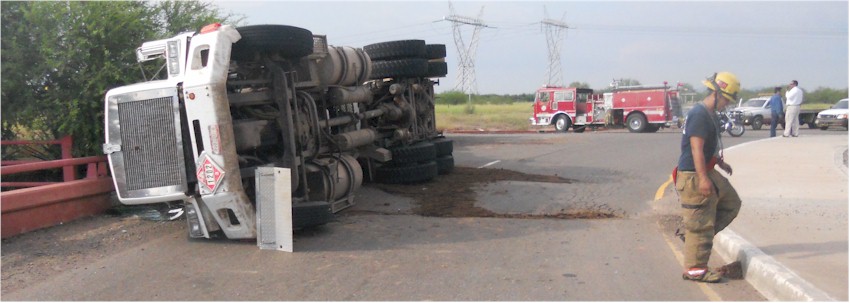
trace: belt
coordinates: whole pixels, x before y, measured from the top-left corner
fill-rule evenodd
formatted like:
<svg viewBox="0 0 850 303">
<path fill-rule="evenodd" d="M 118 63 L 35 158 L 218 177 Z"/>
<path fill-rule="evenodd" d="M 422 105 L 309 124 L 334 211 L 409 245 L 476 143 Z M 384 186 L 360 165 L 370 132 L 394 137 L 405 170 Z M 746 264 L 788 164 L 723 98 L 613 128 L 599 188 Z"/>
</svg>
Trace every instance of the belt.
<svg viewBox="0 0 850 303">
<path fill-rule="evenodd" d="M 718 158 L 716 156 L 712 156 L 708 163 L 707 164 L 707 170 L 713 170 L 718 162 Z M 673 182 L 675 185 L 677 181 L 678 166 L 675 166 L 672 172 L 672 176 Z M 694 171 L 684 170 L 683 171 L 693 172 Z"/>
</svg>

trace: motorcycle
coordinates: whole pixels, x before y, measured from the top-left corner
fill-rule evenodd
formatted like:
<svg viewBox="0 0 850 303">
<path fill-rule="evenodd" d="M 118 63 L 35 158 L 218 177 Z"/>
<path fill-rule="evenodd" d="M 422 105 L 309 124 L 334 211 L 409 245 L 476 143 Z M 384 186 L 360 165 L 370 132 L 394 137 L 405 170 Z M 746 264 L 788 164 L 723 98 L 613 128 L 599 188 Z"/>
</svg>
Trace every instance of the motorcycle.
<svg viewBox="0 0 850 303">
<path fill-rule="evenodd" d="M 728 111 L 724 111 L 719 113 L 720 133 L 727 132 L 733 137 L 739 137 L 743 135 L 745 131 L 744 125 L 742 121 L 742 112 L 733 112 L 731 115 Z"/>
</svg>

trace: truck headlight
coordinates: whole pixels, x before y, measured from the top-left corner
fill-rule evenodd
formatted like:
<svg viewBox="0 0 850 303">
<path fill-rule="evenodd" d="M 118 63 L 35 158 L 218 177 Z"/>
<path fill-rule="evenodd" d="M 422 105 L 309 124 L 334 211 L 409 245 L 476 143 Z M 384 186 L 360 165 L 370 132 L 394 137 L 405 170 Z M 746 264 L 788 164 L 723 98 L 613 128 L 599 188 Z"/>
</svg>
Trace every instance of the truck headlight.
<svg viewBox="0 0 850 303">
<path fill-rule="evenodd" d="M 179 40 L 167 41 L 168 54 L 167 58 L 169 74 L 174 76 L 179 75 L 180 71 L 179 60 L 179 46 L 178 44 Z"/>
<path fill-rule="evenodd" d="M 848 118 L 848 114 L 840 114 L 836 116 L 838 119 L 846 119 Z"/>
</svg>

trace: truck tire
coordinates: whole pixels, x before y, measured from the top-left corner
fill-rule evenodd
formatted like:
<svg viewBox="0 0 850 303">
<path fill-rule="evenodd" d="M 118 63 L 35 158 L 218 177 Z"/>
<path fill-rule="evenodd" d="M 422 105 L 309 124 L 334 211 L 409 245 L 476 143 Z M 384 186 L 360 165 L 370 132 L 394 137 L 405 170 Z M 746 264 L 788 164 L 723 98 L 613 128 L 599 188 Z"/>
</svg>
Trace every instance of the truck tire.
<svg viewBox="0 0 850 303">
<path fill-rule="evenodd" d="M 436 157 L 440 157 L 452 155 L 453 151 L 453 140 L 445 138 L 446 137 L 437 138 L 433 140 L 432 139 L 432 143 L 435 147 L 436 151 Z"/>
<path fill-rule="evenodd" d="M 446 47 L 444 44 L 427 44 L 426 47 L 426 58 L 430 60 L 433 59 L 438 59 L 445 58 L 447 54 Z"/>
<path fill-rule="evenodd" d="M 432 78 L 444 77 L 447 75 L 448 71 L 447 63 L 445 62 L 427 62 L 428 66 L 427 77 Z"/>
<path fill-rule="evenodd" d="M 324 201 L 317 201 L 315 202 L 311 202 L 297 203 L 293 205 L 292 215 L 293 221 L 293 229 L 299 229 L 307 227 L 322 225 L 332 221 L 334 217 L 329 203 Z"/>
<path fill-rule="evenodd" d="M 816 124 L 814 122 L 810 122 L 808 123 L 807 123 L 810 129 L 814 129 L 818 128 Z"/>
<path fill-rule="evenodd" d="M 427 60 L 420 58 L 415 58 L 413 59 L 392 60 L 386 61 L 374 61 L 370 79 L 397 78 L 402 77 L 406 77 L 410 78 L 415 77 L 426 77 L 428 70 L 428 64 Z"/>
<path fill-rule="evenodd" d="M 388 149 L 392 152 L 392 158 L 390 162 L 394 164 L 400 164 L 420 162 L 433 161 L 437 156 L 437 150 L 434 144 L 427 142 L 422 142 L 407 146 L 402 146 Z"/>
<path fill-rule="evenodd" d="M 376 168 L 375 173 L 376 181 L 388 184 L 401 184 L 420 183 L 434 179 L 438 174 L 438 167 L 436 162 L 432 160 L 432 161 L 421 163 L 413 163 L 398 165 L 387 165 Z"/>
<path fill-rule="evenodd" d="M 573 128 L 573 132 L 576 133 L 582 133 L 586 130 L 587 126 L 586 125 L 578 126 L 574 125 Z"/>
<path fill-rule="evenodd" d="M 628 116 L 627 121 L 627 127 L 630 132 L 637 133 L 643 132 L 647 127 L 647 121 L 644 115 L 639 113 L 633 113 Z"/>
<path fill-rule="evenodd" d="M 451 173 L 454 167 L 454 161 L 453 156 L 449 155 L 449 156 L 438 157 L 435 161 L 437 165 L 438 175 L 443 175 Z"/>
<path fill-rule="evenodd" d="M 236 28 L 242 38 L 233 45 L 231 56 L 232 60 L 254 60 L 257 52 L 269 51 L 278 52 L 279 55 L 288 58 L 300 58 L 313 53 L 313 35 L 311 31 L 301 28 L 284 25 L 252 25 Z"/>
<path fill-rule="evenodd" d="M 656 132 L 661 128 L 657 125 L 653 124 L 647 124 L 646 128 L 645 128 L 644 132 L 652 133 Z"/>
<path fill-rule="evenodd" d="M 755 118 L 754 116 L 752 123 L 751 121 L 751 126 L 753 130 L 760 130 L 763 125 L 763 118 L 760 116 L 756 116 Z"/>
<path fill-rule="evenodd" d="M 406 58 L 426 58 L 426 45 L 424 40 L 398 40 L 372 44 L 364 46 L 363 49 L 373 61 L 384 60 L 390 60 Z"/>
<path fill-rule="evenodd" d="M 567 132 L 571 126 L 571 122 L 569 118 L 565 115 L 561 114 L 556 117 L 554 123 L 556 131 L 561 132 Z"/>
</svg>

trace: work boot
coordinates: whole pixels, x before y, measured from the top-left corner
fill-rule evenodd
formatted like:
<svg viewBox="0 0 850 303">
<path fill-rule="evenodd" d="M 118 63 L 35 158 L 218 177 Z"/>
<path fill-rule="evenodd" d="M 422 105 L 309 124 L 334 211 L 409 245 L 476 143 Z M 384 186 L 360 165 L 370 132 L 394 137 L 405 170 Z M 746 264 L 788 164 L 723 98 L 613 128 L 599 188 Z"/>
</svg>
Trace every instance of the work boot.
<svg viewBox="0 0 850 303">
<path fill-rule="evenodd" d="M 720 274 L 716 273 L 705 268 L 691 268 L 681 275 L 684 280 L 711 283 L 716 283 L 721 281 L 722 277 Z"/>
</svg>

